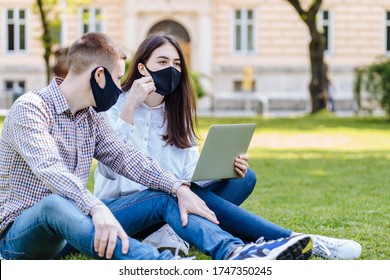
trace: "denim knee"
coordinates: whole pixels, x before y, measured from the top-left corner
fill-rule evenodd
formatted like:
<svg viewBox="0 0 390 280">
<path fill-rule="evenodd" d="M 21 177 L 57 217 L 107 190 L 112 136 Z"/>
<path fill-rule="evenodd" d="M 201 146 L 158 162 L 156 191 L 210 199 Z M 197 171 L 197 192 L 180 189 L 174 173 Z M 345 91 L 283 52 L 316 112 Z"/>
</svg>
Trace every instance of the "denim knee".
<svg viewBox="0 0 390 280">
<path fill-rule="evenodd" d="M 60 196 L 55 194 L 52 194 L 42 199 L 44 200 L 42 200 L 40 203 L 40 211 L 42 211 L 44 213 L 54 213 L 60 209 L 62 210 L 64 209 L 62 205 L 65 203 L 68 203 L 68 200 Z"/>
<path fill-rule="evenodd" d="M 257 178 L 256 174 L 252 169 L 248 168 L 244 178 L 242 179 L 246 182 L 242 185 L 245 185 L 247 189 L 247 193 L 251 194 L 256 186 Z"/>
</svg>

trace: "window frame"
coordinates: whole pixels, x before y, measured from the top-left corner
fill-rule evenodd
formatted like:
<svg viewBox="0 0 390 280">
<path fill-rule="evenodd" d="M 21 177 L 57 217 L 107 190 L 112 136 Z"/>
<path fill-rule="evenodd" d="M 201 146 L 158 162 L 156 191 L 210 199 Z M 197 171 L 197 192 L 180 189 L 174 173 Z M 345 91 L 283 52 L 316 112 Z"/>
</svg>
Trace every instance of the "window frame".
<svg viewBox="0 0 390 280">
<path fill-rule="evenodd" d="M 4 90 L 6 91 L 10 91 L 15 92 L 13 91 L 17 88 L 19 88 L 23 89 L 23 93 L 26 89 L 26 81 L 24 80 L 18 80 L 4 79 L 3 82 Z M 13 84 L 12 85 L 12 87 L 10 88 L 7 87 L 7 83 Z"/>
<path fill-rule="evenodd" d="M 334 50 L 333 47 L 333 14 L 331 10 L 327 9 L 323 9 L 318 12 L 317 19 L 317 28 L 321 31 L 326 25 L 327 29 L 327 35 L 326 40 L 327 44 L 325 46 L 324 54 L 327 55 L 332 55 Z M 328 18 L 324 20 L 324 13 L 327 12 L 328 14 Z"/>
<path fill-rule="evenodd" d="M 256 10 L 251 8 L 243 8 L 239 9 L 234 9 L 232 13 L 232 53 L 236 55 L 252 55 L 256 53 L 256 37 L 257 39 L 256 32 Z M 251 42 L 252 44 L 252 48 L 253 49 L 249 50 L 248 45 L 248 27 L 252 25 L 252 38 Z M 236 32 L 238 25 L 240 28 L 241 40 L 240 38 L 241 49 L 237 49 L 237 32 Z M 239 19 L 236 18 L 236 14 L 239 10 L 241 14 Z M 252 12 L 252 19 L 247 18 L 250 11 Z M 245 14 L 245 17 L 242 16 Z"/>
<path fill-rule="evenodd" d="M 5 8 L 3 13 L 4 17 L 4 53 L 9 55 L 13 55 L 26 54 L 28 50 L 28 9 L 12 8 Z M 14 26 L 13 35 L 13 41 L 14 49 L 10 51 L 9 46 L 10 42 L 9 25 L 11 22 Z M 25 48 L 21 49 L 21 26 L 24 26 L 24 47 Z M 8 16 L 9 11 L 13 11 L 13 15 L 12 19 L 9 19 Z M 20 17 L 20 13 L 22 10 L 24 13 L 24 17 L 22 20 Z"/>
<path fill-rule="evenodd" d="M 384 38 L 383 43 L 384 53 L 386 56 L 390 56 L 390 10 L 385 10 L 384 15 Z M 389 41 L 389 45 L 388 43 Z"/>
<path fill-rule="evenodd" d="M 80 16 L 80 36 L 86 33 L 87 32 L 105 32 L 104 29 L 104 23 L 103 19 L 104 9 L 100 7 L 82 7 L 79 12 Z M 85 11 L 88 11 L 88 19 L 85 23 L 84 21 L 84 15 Z M 99 11 L 100 20 L 96 18 L 97 13 L 95 12 Z M 99 25 L 100 29 L 101 30 L 97 30 L 97 25 Z M 87 30 L 85 33 L 85 28 L 87 25 Z"/>
</svg>

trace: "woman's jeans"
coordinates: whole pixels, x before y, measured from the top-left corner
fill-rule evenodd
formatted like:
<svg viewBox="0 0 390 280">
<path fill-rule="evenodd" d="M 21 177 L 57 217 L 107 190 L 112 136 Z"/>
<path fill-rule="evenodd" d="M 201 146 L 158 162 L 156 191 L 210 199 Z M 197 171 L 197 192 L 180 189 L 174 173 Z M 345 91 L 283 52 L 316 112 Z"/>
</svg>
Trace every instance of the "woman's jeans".
<svg viewBox="0 0 390 280">
<path fill-rule="evenodd" d="M 237 178 L 225 180 L 218 180 L 212 181 L 207 185 L 202 187 L 212 192 L 222 198 L 236 205 L 240 205 L 249 197 L 253 190 L 256 184 L 256 174 L 252 169 L 248 168 L 244 178 Z"/>
<path fill-rule="evenodd" d="M 147 190 L 126 196 L 103 200 L 113 213 L 129 236 L 133 235 L 142 230 L 154 224 L 164 222 L 168 223 L 180 237 L 187 241 L 214 259 L 226 259 L 239 246 L 243 245 L 243 240 L 255 240 L 262 236 L 267 240 L 290 236 L 291 232 L 249 212 L 228 201 L 229 199 L 239 203 L 240 197 L 232 194 L 232 188 L 231 196 L 223 198 L 212 192 L 194 184 L 191 188 L 198 196 L 204 200 L 210 209 L 214 211 L 220 223 L 216 225 L 205 219 L 196 215 L 190 214 L 187 226 L 182 228 L 177 199 L 163 192 Z M 4 258 L 25 259 L 45 259 L 54 257 L 62 250 L 67 240 L 71 246 L 87 256 L 97 259 L 101 258 L 93 250 L 94 230 L 91 218 L 83 214 L 69 201 L 57 195 L 50 195 L 20 215 L 9 229 L 1 236 L 1 253 Z M 130 237 L 130 249 L 127 255 L 121 254 L 121 242 L 118 238 L 113 259 L 170 259 L 174 256 L 168 251 L 160 253 L 153 247 L 139 242 Z M 230 185 L 236 192 L 238 186 Z M 218 186 L 214 186 L 216 191 Z"/>
<path fill-rule="evenodd" d="M 252 169 L 248 168 L 247 172 L 244 178 L 238 178 L 226 180 L 216 180 L 207 185 L 202 187 L 227 201 L 231 202 L 231 204 L 226 204 L 218 198 L 211 198 L 203 192 L 197 193 L 216 214 L 221 223 L 220 225 L 223 229 L 247 242 L 251 242 L 256 241 L 261 236 L 268 240 L 272 240 L 284 237 L 290 236 L 292 232 L 275 225 L 247 211 L 242 211 L 242 209 L 238 207 L 234 207 L 234 205 L 240 206 L 250 195 L 252 193 L 257 181 L 256 174 Z M 230 218 L 229 215 L 237 215 L 236 213 L 240 214 L 243 219 Z M 224 207 L 220 207 L 219 203 L 223 203 Z"/>
</svg>

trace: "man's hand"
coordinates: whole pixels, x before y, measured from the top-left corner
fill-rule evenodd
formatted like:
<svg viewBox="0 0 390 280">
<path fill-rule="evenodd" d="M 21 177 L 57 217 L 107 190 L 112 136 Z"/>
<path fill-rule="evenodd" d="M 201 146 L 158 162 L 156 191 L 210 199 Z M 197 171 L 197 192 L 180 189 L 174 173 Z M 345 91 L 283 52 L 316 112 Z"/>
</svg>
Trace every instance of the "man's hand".
<svg viewBox="0 0 390 280">
<path fill-rule="evenodd" d="M 245 177 L 246 172 L 249 167 L 248 160 L 249 160 L 248 155 L 244 154 L 242 155 L 241 155 L 236 158 L 235 159 L 234 164 L 234 168 L 237 174 L 238 179 L 239 178 L 241 178 Z"/>
<path fill-rule="evenodd" d="M 207 219 L 216 224 L 220 224 L 216 217 L 215 213 L 208 208 L 205 202 L 201 199 L 193 192 L 191 190 L 187 185 L 182 185 L 177 191 L 177 195 L 179 208 L 181 217 L 182 225 L 184 228 L 188 223 L 188 214 L 192 213 L 200 216 Z"/>
<path fill-rule="evenodd" d="M 116 245 L 117 237 L 121 238 L 122 244 L 122 253 L 127 254 L 129 247 L 129 240 L 128 236 L 120 224 L 116 219 L 110 210 L 105 205 L 101 204 L 93 207 L 90 212 L 95 229 L 94 244 L 94 249 L 100 257 L 104 257 L 104 253 L 107 259 L 111 259 L 114 250 Z"/>
</svg>

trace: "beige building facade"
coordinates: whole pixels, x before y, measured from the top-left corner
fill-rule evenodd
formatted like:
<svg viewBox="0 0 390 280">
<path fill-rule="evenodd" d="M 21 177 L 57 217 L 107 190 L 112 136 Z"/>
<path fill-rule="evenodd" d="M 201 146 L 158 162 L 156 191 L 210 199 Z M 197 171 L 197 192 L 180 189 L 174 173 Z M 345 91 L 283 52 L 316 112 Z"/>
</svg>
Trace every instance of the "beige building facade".
<svg viewBox="0 0 390 280">
<path fill-rule="evenodd" d="M 251 101 L 255 95 L 269 99 L 269 109 L 310 110 L 308 85 L 310 77 L 310 65 L 308 49 L 310 38 L 307 28 L 291 5 L 286 0 L 96 0 L 87 6 L 70 9 L 60 15 L 62 21 L 59 47 L 68 47 L 76 38 L 89 31 L 105 32 L 121 43 L 131 57 L 139 44 L 149 33 L 160 30 L 168 30 L 180 39 L 192 70 L 203 74 L 202 82 L 209 95 L 199 102 L 204 109 L 214 108 L 218 105 L 227 108 L 237 108 L 245 105 L 248 95 Z M 390 0 L 324 0 L 318 18 L 318 26 L 326 33 L 327 49 L 324 57 L 329 67 L 329 75 L 335 88 L 336 109 L 353 109 L 353 86 L 355 68 L 373 63 L 378 56 L 390 55 Z M 0 109 L 9 107 L 19 92 L 38 89 L 46 85 L 43 52 L 39 38 L 41 34 L 41 27 L 39 17 L 33 10 L 34 0 L 16 0 L 10 1 L 0 0 Z M 243 69 L 249 68 L 253 74 L 253 91 L 243 92 Z M 66 0 L 60 0 L 62 6 L 66 7 Z"/>
</svg>

